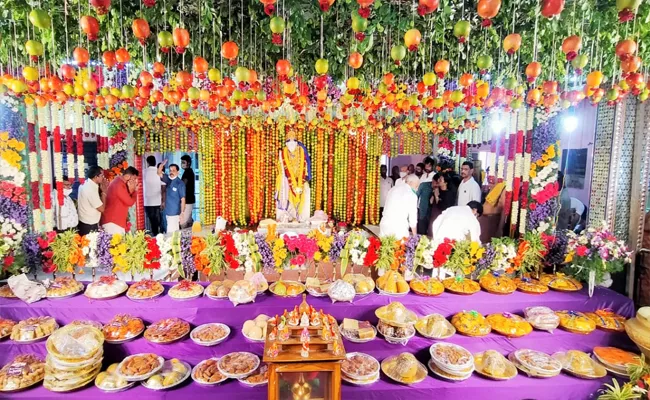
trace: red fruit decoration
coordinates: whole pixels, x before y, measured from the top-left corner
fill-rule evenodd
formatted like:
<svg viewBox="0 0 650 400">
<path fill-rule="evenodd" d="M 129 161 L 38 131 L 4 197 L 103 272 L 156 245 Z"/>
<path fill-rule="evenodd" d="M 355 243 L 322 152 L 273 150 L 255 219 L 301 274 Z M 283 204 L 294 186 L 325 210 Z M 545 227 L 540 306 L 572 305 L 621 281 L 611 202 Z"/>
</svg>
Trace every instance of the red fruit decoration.
<svg viewBox="0 0 650 400">
<path fill-rule="evenodd" d="M 635 41 L 630 39 L 626 39 L 621 41 L 616 45 L 615 52 L 621 61 L 625 61 L 631 57 L 636 53 L 637 49 L 637 45 Z"/>
<path fill-rule="evenodd" d="M 152 74 L 147 71 L 141 71 L 140 75 L 139 76 L 139 81 L 142 87 L 150 88 L 153 87 L 153 78 Z"/>
<path fill-rule="evenodd" d="M 275 11 L 275 4 L 277 0 L 260 0 L 260 1 L 264 6 L 264 12 L 269 16 L 273 15 Z"/>
<path fill-rule="evenodd" d="M 616 6 L 618 13 L 619 18 L 619 22 L 623 23 L 628 21 L 633 20 L 639 7 L 643 0 L 616 0 Z"/>
<path fill-rule="evenodd" d="M 112 70 L 113 68 L 117 63 L 115 52 L 111 51 L 105 51 L 102 56 L 102 61 L 104 65 L 109 69 L 107 70 Z"/>
<path fill-rule="evenodd" d="M 139 41 L 141 45 L 145 45 L 146 41 L 150 34 L 150 28 L 148 22 L 144 19 L 134 19 L 132 24 L 132 28 L 134 35 Z"/>
<path fill-rule="evenodd" d="M 125 65 L 130 61 L 130 55 L 128 51 L 124 48 L 119 48 L 115 53 L 118 64 L 117 63 L 117 68 L 121 70 L 124 69 Z"/>
<path fill-rule="evenodd" d="M 185 28 L 176 27 L 173 32 L 173 41 L 175 48 L 176 54 L 183 54 L 186 48 L 189 44 L 190 38 L 189 33 Z"/>
<path fill-rule="evenodd" d="M 328 12 L 331 7 L 334 4 L 335 0 L 318 0 L 319 4 L 319 6 L 322 12 Z"/>
<path fill-rule="evenodd" d="M 89 41 L 94 41 L 98 39 L 99 25 L 98 20 L 91 16 L 82 16 L 80 20 L 80 24 L 82 31 L 86 34 Z"/>
<path fill-rule="evenodd" d="M 353 69 L 357 69 L 361 67 L 363 63 L 363 56 L 358 52 L 354 52 L 350 54 L 348 61 L 349 66 L 353 68 Z"/>
<path fill-rule="evenodd" d="M 176 76 L 176 83 L 180 86 L 184 88 L 189 88 L 192 84 L 192 76 L 189 72 L 183 71 L 179 71 Z"/>
<path fill-rule="evenodd" d="M 641 66 L 642 62 L 641 58 L 637 56 L 633 56 L 628 59 L 621 62 L 621 68 L 624 73 L 628 74 L 633 73 L 638 71 Z"/>
<path fill-rule="evenodd" d="M 159 62 L 154 62 L 153 67 L 153 76 L 158 79 L 162 78 L 165 72 L 165 65 Z"/>
<path fill-rule="evenodd" d="M 204 78 L 206 73 L 208 69 L 208 63 L 203 57 L 197 56 L 193 61 L 193 70 L 196 75 L 200 78 Z"/>
<path fill-rule="evenodd" d="M 564 8 L 565 4 L 565 0 L 541 0 L 541 13 L 543 17 L 550 18 L 560 15 Z"/>
<path fill-rule="evenodd" d="M 143 0 L 143 5 L 146 7 L 150 8 L 155 6 L 156 2 L 156 0 Z"/>
<path fill-rule="evenodd" d="M 276 71 L 281 78 L 286 78 L 289 74 L 291 69 L 291 65 L 289 61 L 284 59 L 281 59 L 277 61 L 276 66 Z"/>
<path fill-rule="evenodd" d="M 484 27 L 488 27 L 492 25 L 491 19 L 495 17 L 498 13 L 500 9 L 501 5 L 501 0 L 479 0 L 477 7 L 477 13 L 483 20 L 481 25 Z"/>
<path fill-rule="evenodd" d="M 404 43 L 406 47 L 407 47 L 409 51 L 416 51 L 421 41 L 421 32 L 417 29 L 414 28 L 407 31 L 404 36 Z"/>
<path fill-rule="evenodd" d="M 90 2 L 91 6 L 95 9 L 96 13 L 101 16 L 107 14 L 111 4 L 111 0 L 90 0 Z"/>
<path fill-rule="evenodd" d="M 504 37 L 503 46 L 504 50 L 506 51 L 509 56 L 517 52 L 521 45 L 521 36 L 516 33 L 507 35 L 505 39 Z"/>
<path fill-rule="evenodd" d="M 84 68 L 87 64 L 89 60 L 89 53 L 86 49 L 78 47 L 74 49 L 73 53 L 73 57 L 77 64 L 80 68 Z"/>
<path fill-rule="evenodd" d="M 581 48 L 581 40 L 580 36 L 576 35 L 571 35 L 564 39 L 562 46 L 562 50 L 565 55 L 567 60 L 571 61 L 576 58 Z"/>
<path fill-rule="evenodd" d="M 443 59 L 436 62 L 434 69 L 438 77 L 442 79 L 448 73 L 450 68 L 450 64 L 449 61 Z"/>
<path fill-rule="evenodd" d="M 370 7 L 374 2 L 374 0 L 357 0 L 358 3 L 360 7 L 358 10 L 358 14 L 363 18 L 369 18 L 371 11 L 370 12 Z"/>
<path fill-rule="evenodd" d="M 417 11 L 420 16 L 424 16 L 433 12 L 439 7 L 439 0 L 419 0 Z"/>
<path fill-rule="evenodd" d="M 76 72 L 75 68 L 71 65 L 67 64 L 62 64 L 59 70 L 59 71 L 62 78 L 67 82 L 71 82 L 74 80 Z"/>
<path fill-rule="evenodd" d="M 528 64 L 525 71 L 527 78 L 527 79 L 529 83 L 533 83 L 538 78 L 541 73 L 541 64 L 535 61 Z"/>
<path fill-rule="evenodd" d="M 228 59 L 231 66 L 236 65 L 236 58 L 238 54 L 239 50 L 238 46 L 235 42 L 229 41 L 222 44 L 221 54 L 224 58 Z"/>
</svg>

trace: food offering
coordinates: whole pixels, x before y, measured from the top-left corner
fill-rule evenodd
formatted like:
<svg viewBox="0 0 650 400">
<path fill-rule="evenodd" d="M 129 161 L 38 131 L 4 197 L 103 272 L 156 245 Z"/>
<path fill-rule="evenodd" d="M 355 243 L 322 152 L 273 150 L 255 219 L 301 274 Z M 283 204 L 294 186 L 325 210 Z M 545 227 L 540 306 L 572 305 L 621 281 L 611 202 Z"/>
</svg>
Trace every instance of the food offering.
<svg viewBox="0 0 650 400">
<path fill-rule="evenodd" d="M 333 303 L 338 302 L 350 302 L 350 303 L 354 300 L 356 293 L 355 289 L 353 285 L 343 280 L 336 280 L 328 289 L 328 295 Z"/>
<path fill-rule="evenodd" d="M 165 361 L 161 369 L 142 382 L 142 385 L 147 388 L 153 390 L 163 390 L 170 389 L 178 385 L 187 379 L 191 373 L 191 368 L 189 364 L 174 358 L 170 360 Z"/>
<path fill-rule="evenodd" d="M 622 316 L 617 314 L 610 310 L 602 309 L 596 311 L 592 313 L 585 313 L 585 315 L 596 323 L 596 327 L 602 330 L 614 332 L 625 332 L 625 323 L 626 319 Z"/>
<path fill-rule="evenodd" d="M 267 323 L 270 317 L 264 314 L 260 314 L 253 320 L 247 320 L 243 325 L 242 331 L 246 339 L 255 342 L 264 342 L 265 338 L 267 334 Z"/>
<path fill-rule="evenodd" d="M 183 280 L 171 288 L 168 293 L 171 298 L 177 300 L 188 300 L 197 298 L 201 296 L 204 290 L 203 286 L 199 283 L 186 280 Z"/>
<path fill-rule="evenodd" d="M 486 318 L 493 331 L 502 335 L 513 338 L 525 336 L 532 332 L 533 328 L 532 325 L 519 315 L 508 313 L 497 313 L 490 315 Z"/>
<path fill-rule="evenodd" d="M 596 323 L 588 317 L 582 312 L 570 311 L 563 310 L 561 311 L 557 311 L 555 312 L 560 319 L 560 328 L 573 333 L 584 334 L 588 334 L 596 329 Z"/>
<path fill-rule="evenodd" d="M 197 327 L 191 332 L 190 337 L 194 343 L 204 346 L 214 346 L 226 340 L 230 333 L 230 329 L 227 325 L 220 323 L 207 323 L 209 324 L 204 324 Z"/>
<path fill-rule="evenodd" d="M 46 359 L 44 383 L 45 388 L 54 392 L 67 392 L 85 386 L 94 380 L 99 373 L 102 365 L 104 336 L 100 330 L 94 327 L 86 325 L 69 325 L 58 330 L 48 338 L 46 345 L 48 355 Z"/>
<path fill-rule="evenodd" d="M 431 278 L 427 279 L 423 278 L 417 278 L 412 280 L 409 285 L 410 287 L 416 294 L 424 296 L 437 296 L 443 292 L 444 292 L 444 285 L 437 279 Z"/>
<path fill-rule="evenodd" d="M 374 291 L 375 287 L 375 283 L 371 277 L 360 274 L 346 274 L 343 278 L 344 281 L 350 284 L 354 287 L 356 294 L 361 296 L 366 295 Z"/>
<path fill-rule="evenodd" d="M 1 286 L 0 287 L 0 298 L 10 298 L 14 299 L 17 298 L 17 297 L 12 290 L 8 284 L 5 285 Z"/>
<path fill-rule="evenodd" d="M 388 343 L 395 344 L 399 344 L 406 345 L 411 338 L 415 335 L 415 329 L 412 325 L 410 326 L 402 327 L 394 326 L 382 320 L 380 320 L 377 326 L 377 330 L 385 339 Z"/>
<path fill-rule="evenodd" d="M 549 308 L 544 306 L 536 306 L 534 307 L 528 307 L 524 309 L 524 314 L 526 319 L 535 329 L 547 331 L 552 333 L 560 324 L 560 319 L 558 315 Z"/>
<path fill-rule="evenodd" d="M 414 328 L 423 336 L 427 338 L 440 340 L 443 339 L 448 339 L 456 333 L 456 329 L 445 317 L 440 314 L 431 314 L 417 320 Z"/>
<path fill-rule="evenodd" d="M 469 378 L 474 370 L 474 359 L 471 353 L 463 347 L 454 344 L 444 343 L 436 343 L 429 348 L 429 352 L 431 356 L 431 360 L 429 366 L 433 373 L 447 380 L 459 381 Z"/>
<path fill-rule="evenodd" d="M 77 281 L 71 277 L 57 277 L 49 286 L 46 291 L 46 297 L 52 299 L 59 299 L 66 298 L 74 296 L 83 291 L 84 287 L 83 284 Z"/>
<path fill-rule="evenodd" d="M 202 361 L 193 368 L 191 376 L 194 381 L 202 385 L 215 385 L 220 383 L 228 379 L 228 378 L 221 373 L 218 368 L 218 358 L 210 358 Z"/>
<path fill-rule="evenodd" d="M 111 343 L 122 343 L 133 339 L 140 335 L 144 331 L 145 327 L 142 319 L 126 314 L 118 314 L 111 319 L 102 329 L 106 342 Z"/>
<path fill-rule="evenodd" d="M 142 353 L 140 354 L 132 355 L 125 358 L 117 367 L 117 374 L 128 381 L 133 382 L 146 380 L 157 372 L 163 367 L 164 359 L 156 354 L 150 353 Z"/>
<path fill-rule="evenodd" d="M 423 381 L 427 375 L 427 368 L 421 363 L 410 353 L 401 353 L 401 354 L 384 359 L 381 364 L 381 369 L 388 377 L 397 382 L 408 385 L 415 384 Z"/>
<path fill-rule="evenodd" d="M 581 290 L 583 286 L 579 281 L 571 277 L 565 275 L 561 273 L 557 273 L 555 274 L 544 274 L 539 278 L 540 283 L 546 285 L 551 289 L 558 291 L 568 292 L 572 292 Z"/>
<path fill-rule="evenodd" d="M 20 354 L 7 364 L 0 369 L 0 392 L 12 392 L 28 388 L 40 382 L 44 379 L 45 369 L 45 364 L 43 360 L 37 356 L 32 354 Z"/>
<path fill-rule="evenodd" d="M 100 322 L 88 320 L 73 320 L 73 321 L 66 325 L 64 326 L 77 326 L 81 325 L 90 326 L 98 329 L 101 330 L 103 329 L 103 325 Z"/>
<path fill-rule="evenodd" d="M 461 277 L 451 277 L 443 280 L 442 282 L 445 289 L 446 290 L 452 293 L 462 295 L 471 295 L 476 293 L 480 291 L 481 287 L 478 283 L 472 280 Z"/>
<path fill-rule="evenodd" d="M 415 330 L 414 325 L 417 321 L 417 316 L 411 311 L 405 308 L 403 304 L 399 302 L 393 302 L 388 305 L 379 308 L 375 311 L 375 315 L 379 318 L 379 322 L 377 326 L 377 330 L 389 343 L 406 345 L 410 339 L 415 335 Z"/>
<path fill-rule="evenodd" d="M 629 366 L 638 366 L 642 365 L 641 358 L 636 354 L 620 349 L 613 347 L 595 347 L 593 350 L 593 357 L 599 362 L 609 371 L 615 374 L 623 376 L 629 376 L 627 371 Z"/>
<path fill-rule="evenodd" d="M 96 281 L 88 284 L 84 293 L 85 296 L 91 299 L 98 300 L 106 300 L 118 297 L 128 290 L 128 286 L 125 281 L 119 280 L 113 276 L 108 275 L 106 276 L 102 276 Z"/>
<path fill-rule="evenodd" d="M 13 328 L 16 324 L 16 322 L 10 319 L 2 318 L 0 318 L 0 339 L 2 339 L 10 335 L 11 335 Z"/>
<path fill-rule="evenodd" d="M 572 375 L 585 379 L 599 379 L 605 377 L 607 374 L 606 368 L 596 361 L 589 357 L 589 355 L 581 351 L 575 350 L 571 350 L 567 352 L 560 352 L 553 354 L 553 358 L 559 361 L 562 365 L 563 370 Z"/>
<path fill-rule="evenodd" d="M 254 286 L 259 295 L 263 293 L 269 288 L 268 282 L 264 276 L 263 273 L 259 272 L 254 273 L 252 272 L 246 272 L 244 279 L 251 282 Z"/>
<path fill-rule="evenodd" d="M 380 294 L 392 296 L 402 296 L 407 294 L 410 290 L 409 285 L 404 278 L 398 271 L 390 270 L 382 276 L 377 279 L 376 285 L 378 289 Z"/>
<path fill-rule="evenodd" d="M 254 387 L 268 384 L 269 374 L 269 369 L 267 364 L 262 363 L 255 371 L 246 377 L 242 378 L 239 378 L 239 382 L 247 386 Z"/>
<path fill-rule="evenodd" d="M 513 293 L 517 288 L 516 284 L 512 279 L 505 275 L 501 274 L 497 272 L 493 272 L 485 275 L 479 281 L 480 286 L 485 290 L 490 293 L 495 294 L 504 295 Z"/>
<path fill-rule="evenodd" d="M 306 288 L 306 291 L 311 295 L 315 297 L 323 297 L 327 296 L 328 290 L 331 284 L 331 282 L 322 281 L 317 278 L 312 277 L 307 279 L 305 284 Z"/>
<path fill-rule="evenodd" d="M 342 379 L 350 383 L 357 385 L 368 385 L 376 382 L 379 380 L 380 368 L 379 362 L 373 357 L 367 354 L 354 352 L 347 354 L 341 365 Z"/>
<path fill-rule="evenodd" d="M 550 378 L 556 376 L 561 372 L 562 364 L 557 360 L 545 353 L 539 351 L 527 349 L 520 349 L 510 353 L 509 358 L 510 361 L 514 363 L 517 368 L 526 374 L 531 377 L 544 378 Z"/>
<path fill-rule="evenodd" d="M 51 335 L 59 327 L 54 318 L 47 316 L 41 316 L 39 317 L 32 317 L 21 321 L 12 327 L 10 338 L 14 341 L 20 343 L 30 343 L 44 339 Z"/>
<path fill-rule="evenodd" d="M 474 359 L 475 371 L 481 375 L 494 380 L 509 380 L 517 376 L 517 369 L 515 365 L 500 353 L 494 350 L 487 350 L 489 351 L 473 354 Z"/>
<path fill-rule="evenodd" d="M 363 343 L 371 341 L 376 338 L 377 330 L 373 327 L 369 321 L 357 321 L 359 320 L 345 318 L 339 327 L 341 335 L 348 340 L 355 343 Z"/>
<path fill-rule="evenodd" d="M 542 294 L 547 292 L 550 288 L 545 284 L 543 284 L 538 280 L 527 277 L 522 277 L 520 278 L 515 278 L 514 282 L 518 290 L 524 293 L 531 294 Z"/>
<path fill-rule="evenodd" d="M 302 283 L 295 281 L 288 281 L 280 280 L 270 285 L 270 290 L 274 295 L 282 297 L 295 297 L 301 294 L 305 291 L 305 287 Z"/>
<path fill-rule="evenodd" d="M 245 280 L 240 280 L 235 283 L 229 292 L 228 297 L 235 307 L 236 305 L 254 302 L 257 295 L 257 291 L 255 285 L 249 281 Z"/>
<path fill-rule="evenodd" d="M 132 300 L 148 300 L 153 299 L 161 295 L 164 291 L 164 287 L 160 282 L 146 279 L 132 284 L 129 288 L 127 292 L 127 297 Z"/>
<path fill-rule="evenodd" d="M 223 281 L 214 281 L 207 286 L 205 290 L 205 295 L 212 299 L 223 299 L 227 298 L 229 293 L 235 282 L 231 280 L 227 279 Z"/>
<path fill-rule="evenodd" d="M 118 363 L 114 363 L 109 366 L 106 371 L 100 372 L 95 379 L 95 386 L 99 389 L 106 392 L 119 392 L 127 389 L 133 386 L 135 382 L 130 382 L 125 379 L 117 374 Z"/>
<path fill-rule="evenodd" d="M 162 344 L 168 344 L 180 340 L 190 332 L 190 324 L 183 320 L 178 318 L 167 318 L 159 321 L 150 326 L 144 331 L 144 338 L 153 343 Z"/>
<path fill-rule="evenodd" d="M 260 363 L 260 359 L 257 355 L 247 352 L 233 352 L 221 357 L 218 363 L 218 368 L 221 374 L 229 378 L 237 379 L 245 377 L 252 374 L 258 367 Z"/>
<path fill-rule="evenodd" d="M 486 318 L 481 314 L 473 310 L 471 311 L 463 311 L 458 313 L 452 317 L 451 323 L 456 328 L 457 332 L 463 335 L 477 337 L 488 335 L 491 331 L 491 327 Z"/>
</svg>

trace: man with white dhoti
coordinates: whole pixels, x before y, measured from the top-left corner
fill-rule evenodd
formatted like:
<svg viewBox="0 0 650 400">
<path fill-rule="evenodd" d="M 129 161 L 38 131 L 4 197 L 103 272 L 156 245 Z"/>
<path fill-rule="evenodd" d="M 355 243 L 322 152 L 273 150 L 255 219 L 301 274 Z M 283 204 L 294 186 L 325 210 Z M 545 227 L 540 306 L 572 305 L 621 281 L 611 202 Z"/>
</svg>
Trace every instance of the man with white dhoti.
<svg viewBox="0 0 650 400">
<path fill-rule="evenodd" d="M 416 234 L 417 220 L 417 204 L 418 198 L 416 192 L 421 180 L 414 174 L 405 177 L 405 184 L 397 185 L 388 192 L 383 215 L 379 225 L 381 237 L 392 235 L 398 240 L 407 237 L 411 234 Z"/>
<path fill-rule="evenodd" d="M 483 205 L 477 201 L 471 201 L 466 205 L 454 206 L 447 209 L 433 222 L 432 229 L 433 238 L 432 243 L 434 250 L 446 239 L 449 239 L 458 241 L 468 239 L 472 241 L 480 242 L 481 228 L 477 218 L 481 216 L 483 212 Z M 443 268 L 438 268 L 433 270 L 433 276 L 441 279 L 445 278 L 447 271 Z"/>
</svg>

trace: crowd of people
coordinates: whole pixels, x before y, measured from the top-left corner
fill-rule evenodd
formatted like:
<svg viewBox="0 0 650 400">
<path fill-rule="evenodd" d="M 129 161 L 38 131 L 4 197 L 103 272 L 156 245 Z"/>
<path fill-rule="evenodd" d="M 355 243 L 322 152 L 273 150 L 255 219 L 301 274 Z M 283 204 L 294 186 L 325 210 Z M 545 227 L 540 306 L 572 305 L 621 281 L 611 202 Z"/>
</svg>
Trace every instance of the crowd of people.
<svg viewBox="0 0 650 400">
<path fill-rule="evenodd" d="M 63 179 L 63 205 L 59 204 L 56 191 L 53 195 L 55 224 L 58 231 L 74 230 L 83 236 L 100 228 L 111 234 L 124 234 L 127 230 L 129 209 L 135 204 L 140 186 L 138 169 L 132 166 L 125 169 L 121 175 L 117 176 L 110 182 L 106 179 L 104 171 L 100 166 L 93 166 L 88 169 L 86 181 L 79 187 L 76 202 L 72 197 L 72 184 L 65 175 Z M 161 233 L 169 233 L 193 226 L 192 212 L 195 201 L 195 175 L 191 166 L 192 160 L 188 154 L 181 157 L 181 168 L 176 164 L 169 164 L 169 172 L 165 173 L 167 159 L 157 164 L 155 156 L 151 155 L 146 158 L 147 166 L 143 175 L 145 212 L 150 232 L 154 235 Z"/>
</svg>

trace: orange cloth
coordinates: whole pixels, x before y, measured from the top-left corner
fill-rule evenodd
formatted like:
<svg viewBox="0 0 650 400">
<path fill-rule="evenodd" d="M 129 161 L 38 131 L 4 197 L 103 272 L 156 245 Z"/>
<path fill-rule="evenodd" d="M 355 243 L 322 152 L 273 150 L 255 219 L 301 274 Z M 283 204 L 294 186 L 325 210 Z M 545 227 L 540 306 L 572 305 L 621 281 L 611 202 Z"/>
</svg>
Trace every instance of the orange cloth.
<svg viewBox="0 0 650 400">
<path fill-rule="evenodd" d="M 110 184 L 107 190 L 105 209 L 102 215 L 100 225 L 103 225 L 107 223 L 113 223 L 125 229 L 127 224 L 128 209 L 135 204 L 137 196 L 135 192 L 130 194 L 126 184 L 121 177 L 116 177 Z"/>
</svg>

